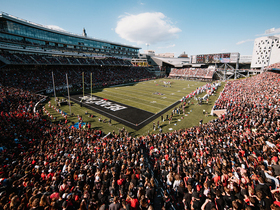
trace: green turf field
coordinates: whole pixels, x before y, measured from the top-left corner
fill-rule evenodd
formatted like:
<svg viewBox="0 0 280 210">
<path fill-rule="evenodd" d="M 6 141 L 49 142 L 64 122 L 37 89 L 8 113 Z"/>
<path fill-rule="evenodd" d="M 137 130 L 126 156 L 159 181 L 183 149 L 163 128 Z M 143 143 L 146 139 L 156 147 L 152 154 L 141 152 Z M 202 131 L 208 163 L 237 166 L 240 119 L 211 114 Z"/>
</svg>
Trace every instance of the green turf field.
<svg viewBox="0 0 280 210">
<path fill-rule="evenodd" d="M 168 79 L 158 79 L 122 86 L 116 86 L 92 91 L 94 95 L 124 104 L 148 111 L 153 113 L 157 113 L 165 109 L 173 104 L 180 99 L 193 91 L 198 87 L 204 86 L 205 82 Z M 178 115 L 174 115 L 171 122 L 167 121 L 160 121 L 160 117 L 153 122 L 157 123 L 159 121 L 163 132 L 181 129 L 197 125 L 201 119 L 205 122 L 207 122 L 215 117 L 203 115 L 203 111 L 210 113 L 212 107 L 219 94 L 217 93 L 222 90 L 223 86 L 222 86 L 215 95 L 210 97 L 208 104 L 204 103 L 199 105 L 195 99 L 191 100 L 190 105 L 185 108 L 185 115 L 182 114 Z M 105 123 L 99 122 L 99 118 L 104 119 L 105 117 L 84 107 L 80 107 L 78 103 L 73 103 L 71 110 L 72 113 L 82 115 L 85 122 L 91 122 L 93 128 L 98 129 L 102 129 L 105 133 L 112 132 L 113 130 L 117 131 L 123 127 L 123 125 L 117 122 L 112 120 L 112 125 Z M 151 123 L 137 131 L 127 127 L 124 128 L 133 136 L 144 135 L 148 133 L 158 133 L 159 129 L 153 130 L 153 123 Z M 50 110 L 51 114 L 57 118 L 57 120 L 63 119 L 60 114 L 57 114 L 54 110 Z M 78 122 L 77 117 L 68 117 L 68 120 L 72 122 Z M 69 106 L 62 106 L 61 109 L 69 114 Z M 171 107 L 163 116 L 170 115 L 172 110 L 175 107 Z M 89 118 L 85 113 L 86 111 L 94 116 L 93 118 Z M 171 83 L 171 88 L 168 84 L 164 88 L 164 81 Z M 55 100 L 52 97 L 51 101 L 53 105 Z M 204 96 L 206 93 L 202 93 L 200 97 Z M 90 95 L 90 93 L 86 93 L 85 95 Z"/>
<path fill-rule="evenodd" d="M 160 112 L 160 111 L 173 104 L 179 100 L 184 96 L 196 89 L 198 87 L 202 86 L 207 83 L 202 82 L 192 81 L 187 82 L 182 80 L 159 79 L 157 80 L 152 80 L 144 82 L 137 83 L 131 86 L 127 86 L 113 87 L 107 88 L 100 92 L 94 93 L 94 95 L 105 98 L 141 109 L 154 113 Z M 171 88 L 168 84 L 164 88 L 164 81 L 171 82 Z"/>
</svg>

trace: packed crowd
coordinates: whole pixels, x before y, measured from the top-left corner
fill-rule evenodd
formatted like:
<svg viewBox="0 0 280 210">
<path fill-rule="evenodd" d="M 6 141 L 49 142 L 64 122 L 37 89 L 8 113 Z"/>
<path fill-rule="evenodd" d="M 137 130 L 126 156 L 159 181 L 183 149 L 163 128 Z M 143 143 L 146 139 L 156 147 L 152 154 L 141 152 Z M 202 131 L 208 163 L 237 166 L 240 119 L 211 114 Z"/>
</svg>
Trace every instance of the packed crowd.
<svg viewBox="0 0 280 210">
<path fill-rule="evenodd" d="M 80 90 L 82 82 L 82 74 L 84 71 L 85 84 L 86 88 L 90 86 L 90 74 L 92 73 L 92 78 L 93 88 L 103 87 L 105 86 L 121 84 L 129 82 L 135 82 L 144 79 L 148 79 L 155 78 L 154 74 L 150 73 L 146 68 L 142 67 L 134 67 L 94 66 L 81 66 L 77 67 L 69 66 L 41 66 L 43 67 L 32 69 L 34 68 L 26 67 L 22 66 L 21 69 L 8 67 L 8 69 L 2 69 L 0 72 L 0 83 L 6 86 L 15 87 L 36 92 L 47 89 L 53 90 L 52 71 L 54 74 L 54 79 L 56 88 L 58 92 L 65 89 L 62 88 L 66 86 L 66 73 L 68 76 L 68 81 L 72 88 L 75 84 L 78 90 Z"/>
<path fill-rule="evenodd" d="M 279 74 L 268 72 L 251 78 L 228 82 L 221 96 L 216 104 L 216 108 L 221 106 L 227 109 L 227 113 L 221 117 L 200 126 L 162 135 L 155 135 L 148 144 L 151 149 L 150 155 L 154 163 L 154 172 L 160 176 L 165 188 L 169 191 L 173 199 L 181 208 L 192 209 L 279 209 L 279 187 L 280 163 L 279 159 L 280 145 L 280 118 L 279 114 L 280 108 L 279 82 L 280 78 Z M 168 207 L 170 199 L 166 198 Z"/>
<path fill-rule="evenodd" d="M 34 64 L 38 65 L 39 64 L 54 64 L 58 65 L 61 64 L 66 65 L 64 64 L 73 65 L 95 65 L 116 66 L 132 66 L 131 62 L 129 60 L 114 58 L 115 57 L 102 58 L 82 57 L 78 57 L 58 55 L 45 54 L 25 53 L 12 53 L 5 51 L 1 51 L 1 52 L 0 56 L 5 59 L 9 61 L 13 64 L 27 64 L 29 65 Z"/>
<path fill-rule="evenodd" d="M 14 209 L 65 209 L 69 210 L 113 209 L 172 209 L 238 209 L 280 209 L 279 181 L 280 169 L 280 119 L 279 115 L 280 103 L 279 87 L 280 75 L 273 73 L 267 72 L 249 79 L 229 81 L 216 104 L 217 108 L 222 107 L 227 109 L 226 113 L 219 118 L 198 126 L 168 133 L 152 134 L 139 137 L 130 137 L 124 128 L 105 137 L 102 131 L 91 129 L 75 129 L 67 127 L 63 122 L 55 124 L 43 118 L 40 109 L 34 114 L 32 110 L 34 103 L 41 98 L 29 92 L 11 87 L 0 86 L 0 107 L 1 117 L 0 135 L 1 139 L 0 168 L 0 208 L 5 210 Z M 161 205 L 158 200 L 162 188 Z"/>
<path fill-rule="evenodd" d="M 280 62 L 272 64 L 264 69 L 267 69 L 265 70 L 278 69 L 279 71 L 280 67 Z"/>
<path fill-rule="evenodd" d="M 172 78 L 177 77 L 191 79 L 195 78 L 200 79 L 208 79 L 212 80 L 213 78 L 214 71 L 213 69 L 201 68 L 184 68 L 180 69 L 172 68 L 170 73 L 169 76 L 170 77 Z"/>
<path fill-rule="evenodd" d="M 102 131 L 91 129 L 83 130 L 70 128 L 63 123 L 53 124 L 41 116 L 42 110 L 33 114 L 34 103 L 41 98 L 37 95 L 18 89 L 0 86 L 1 104 L 0 108 L 1 114 L 1 153 L 0 158 L 1 162 L 0 171 L 0 209 L 7 209 L 121 209 L 135 209 L 139 206 L 146 210 L 152 204 L 154 193 L 154 182 L 144 158 L 146 151 L 145 143 L 139 139 L 130 138 L 126 130 L 120 130 L 118 134 L 113 132 L 112 136 L 103 138 Z"/>
</svg>

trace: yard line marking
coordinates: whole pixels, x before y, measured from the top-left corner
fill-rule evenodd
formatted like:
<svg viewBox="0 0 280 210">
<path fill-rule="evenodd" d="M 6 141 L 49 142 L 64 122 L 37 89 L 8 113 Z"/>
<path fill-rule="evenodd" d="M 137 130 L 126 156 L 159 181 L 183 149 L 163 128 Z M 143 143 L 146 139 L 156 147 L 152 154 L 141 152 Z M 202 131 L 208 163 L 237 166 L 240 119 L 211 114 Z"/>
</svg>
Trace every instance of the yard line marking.
<svg viewBox="0 0 280 210">
<path fill-rule="evenodd" d="M 158 107 L 150 105 L 146 103 L 137 102 L 137 103 L 152 107 L 158 109 L 160 109 Z M 121 99 L 123 100 L 130 101 L 135 102 L 135 101 L 130 99 L 124 98 Z M 116 94 L 105 93 L 105 95 L 114 95 Z M 123 94 L 118 94 L 118 95 L 122 95 L 127 96 Z M 133 98 L 139 99 L 140 98 L 132 97 Z M 100 95 L 99 97 L 101 97 Z M 152 113 L 151 111 L 150 113 Z"/>
<path fill-rule="evenodd" d="M 155 97 L 154 96 L 156 95 L 150 93 L 152 92 L 148 91 L 143 90 L 147 93 L 143 94 L 140 94 L 146 97 L 144 98 L 154 99 Z M 131 89 L 127 91 L 126 89 L 126 92 L 131 93 L 131 95 L 133 95 L 138 96 L 139 94 L 139 92 L 133 91 Z M 176 97 L 176 99 L 174 100 L 180 100 L 178 99 L 177 98 L 177 96 L 173 96 Z M 110 91 L 110 92 L 114 92 L 115 93 L 115 92 L 114 91 Z M 167 102 L 163 100 L 161 100 L 164 102 Z M 116 93 L 116 94 L 120 94 L 118 93 Z M 134 96 L 132 96 L 130 96 L 132 97 Z"/>
<path fill-rule="evenodd" d="M 163 113 L 167 112 L 165 110 L 171 109 L 169 108 L 172 107 L 177 103 L 180 101 L 176 101 L 176 102 L 172 104 L 164 109 L 158 112 L 152 116 L 146 119 L 137 125 L 140 125 L 148 120 L 156 115 L 159 115 L 160 116 L 161 111 Z"/>
</svg>

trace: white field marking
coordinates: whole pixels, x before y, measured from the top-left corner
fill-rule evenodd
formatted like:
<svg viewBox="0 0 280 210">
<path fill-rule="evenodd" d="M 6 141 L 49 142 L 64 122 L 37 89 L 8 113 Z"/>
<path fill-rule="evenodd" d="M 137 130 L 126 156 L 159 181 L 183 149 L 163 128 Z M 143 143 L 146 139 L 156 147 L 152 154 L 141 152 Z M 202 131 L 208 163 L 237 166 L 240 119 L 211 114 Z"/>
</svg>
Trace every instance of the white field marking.
<svg viewBox="0 0 280 210">
<path fill-rule="evenodd" d="M 158 109 L 160 108 L 153 106 L 146 103 L 137 102 L 138 104 L 142 104 L 148 106 Z M 122 98 L 122 100 L 130 101 L 135 102 L 134 100 L 126 99 L 127 98 Z M 114 95 L 114 96 L 117 94 L 113 94 L 107 93 L 104 95 Z M 127 96 L 123 94 L 118 94 L 118 95 L 122 95 Z M 135 97 L 130 97 L 133 98 L 137 98 Z M 99 95 L 98 97 L 100 97 Z M 117 102 L 116 100 L 115 102 Z M 150 113 L 152 113 L 151 111 Z"/>
<path fill-rule="evenodd" d="M 116 118 L 126 122 L 135 126 L 136 124 L 133 123 L 122 118 L 118 117 L 117 116 L 104 111 L 97 108 L 88 104 L 87 105 L 91 107 L 95 110 L 97 110 L 102 113 L 105 113 Z M 76 101 L 77 103 L 80 101 L 73 98 L 71 98 L 72 101 Z M 99 112 L 98 114 L 100 114 Z"/>
<path fill-rule="evenodd" d="M 149 96 L 151 92 L 152 91 L 148 90 L 144 87 L 142 89 L 141 85 L 140 87 L 134 87 L 136 86 L 132 87 L 131 88 L 129 91 L 131 93 L 137 95 L 139 95 L 138 89 L 139 90 L 143 92 Z M 109 90 L 113 91 L 115 90 L 111 89 Z M 137 91 L 134 91 L 135 90 Z"/>
<path fill-rule="evenodd" d="M 153 94 L 152 96 L 150 91 L 145 91 L 145 94 L 143 94 L 145 97 L 151 100 L 154 99 L 154 95 Z M 131 91 L 127 91 L 133 95 L 137 96 L 139 95 L 138 92 L 133 91 L 129 90 Z M 122 95 L 122 94 L 111 91 L 108 91 L 115 94 L 116 95 Z M 129 96 L 129 97 L 139 99 L 138 97 Z M 158 100 L 164 101 L 162 102 L 166 102 L 166 101 L 159 99 Z M 147 101 L 149 100 L 144 100 Z M 179 98 L 178 100 L 180 100 Z"/>
<path fill-rule="evenodd" d="M 116 88 L 114 89 L 118 89 L 120 88 Z"/>
<path fill-rule="evenodd" d="M 174 93 L 171 93 L 171 95 L 174 95 Z"/>
<path fill-rule="evenodd" d="M 158 103 L 155 101 L 151 101 L 153 102 L 149 102 L 152 103 Z"/>
<path fill-rule="evenodd" d="M 173 104 L 175 104 L 179 101 L 176 102 L 161 110 L 160 112 L 163 111 L 168 110 L 172 107 L 175 105 Z M 140 123 L 137 124 L 140 125 L 145 122 L 152 118 L 154 116 L 152 116 L 146 119 Z M 158 112 L 157 111 L 157 113 L 158 113 Z"/>
<path fill-rule="evenodd" d="M 186 88 L 183 88 L 183 90 L 186 90 Z"/>
<path fill-rule="evenodd" d="M 166 97 L 162 97 L 162 99 L 168 98 Z"/>
<path fill-rule="evenodd" d="M 169 128 L 169 130 L 173 130 L 173 128 Z"/>
<path fill-rule="evenodd" d="M 139 90 L 145 93 L 146 94 L 147 92 L 147 96 L 150 97 L 150 95 L 151 91 L 146 89 L 147 88 L 143 87 L 139 86 L 141 87 L 134 87 L 129 90 L 129 92 L 134 94 L 139 95 L 138 90 Z M 168 90 L 168 92 L 171 91 L 173 90 Z M 137 90 L 137 92 L 135 91 L 133 90 Z M 165 93 L 168 94 L 170 93 Z"/>
<path fill-rule="evenodd" d="M 181 92 L 179 89 L 177 92 Z"/>
<path fill-rule="evenodd" d="M 172 106 L 173 106 L 173 104 L 177 103 L 175 102 L 171 104 L 157 112 L 157 113 L 162 111 Z M 139 104 L 143 104 L 151 107 L 159 109 L 158 107 L 153 106 L 146 103 L 140 103 L 139 101 Z M 124 95 L 119 93 L 117 94 L 111 94 L 107 92 L 107 93 L 104 94 L 107 95 L 115 95 L 113 96 L 118 95 Z M 125 99 L 125 97 L 123 100 L 131 101 L 136 102 L 134 101 L 129 99 Z M 146 121 L 145 119 L 143 122 L 137 124 L 139 125 Z M 133 97 L 131 98 L 135 98 L 137 97 Z M 179 98 L 178 100 L 180 100 Z M 115 102 L 117 102 L 116 100 Z M 148 119 L 150 119 L 149 117 Z"/>
</svg>

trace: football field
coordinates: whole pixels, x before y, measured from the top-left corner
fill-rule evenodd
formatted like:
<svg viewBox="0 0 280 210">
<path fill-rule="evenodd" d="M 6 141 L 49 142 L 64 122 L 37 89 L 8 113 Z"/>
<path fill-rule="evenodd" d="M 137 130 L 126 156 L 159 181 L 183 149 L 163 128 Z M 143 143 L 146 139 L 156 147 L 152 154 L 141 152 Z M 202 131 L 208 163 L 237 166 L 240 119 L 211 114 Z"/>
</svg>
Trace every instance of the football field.
<svg viewBox="0 0 280 210">
<path fill-rule="evenodd" d="M 163 131 L 174 130 L 180 128 L 187 127 L 189 123 L 197 124 L 201 117 L 204 118 L 202 114 L 202 110 L 206 110 L 209 114 L 216 97 L 211 96 L 209 100 L 209 104 L 205 104 L 197 105 L 197 102 L 193 98 L 191 104 L 185 108 L 186 114 L 181 113 L 181 115 L 176 116 L 174 115 L 170 123 L 166 119 L 166 115 L 170 115 L 173 109 L 180 106 L 182 97 L 187 95 L 198 88 L 206 84 L 206 82 L 169 79 L 157 79 L 155 80 L 145 81 L 137 83 L 115 86 L 101 89 L 93 89 L 92 96 L 89 89 L 86 94 L 71 95 L 71 100 L 73 104 L 71 108 L 74 113 L 82 116 L 85 122 L 90 122 L 96 128 L 101 128 L 107 132 L 114 129 L 115 130 L 120 129 L 124 127 L 137 135 L 141 133 L 153 132 L 153 123 L 160 121 L 160 125 Z M 68 106 L 62 106 L 61 109 L 66 112 L 70 112 Z M 93 118 L 88 118 L 85 114 L 86 112 L 93 115 Z M 107 122 L 111 119 L 112 123 L 109 127 L 103 120 Z M 73 122 L 77 121 L 74 117 L 73 121 L 70 116 L 69 119 Z M 199 97 L 203 96 L 207 93 L 202 93 Z M 207 120 L 213 119 L 213 117 L 208 117 Z M 162 117 L 166 120 L 161 122 Z M 201 113 L 196 113 L 196 109 L 200 112 Z M 188 118 L 188 122 L 186 122 L 186 118 Z"/>
<path fill-rule="evenodd" d="M 187 82 L 180 80 L 161 79 L 157 80 L 152 80 L 133 84 L 133 85 L 120 86 L 107 88 L 93 94 L 85 95 L 75 95 L 71 97 L 71 100 L 77 103 L 83 98 L 82 105 L 91 110 L 99 113 L 103 115 L 135 130 L 138 130 L 145 126 L 165 113 L 169 109 L 176 105 L 180 104 L 180 99 L 188 94 L 200 86 L 202 86 L 206 83 L 200 82 Z"/>
<path fill-rule="evenodd" d="M 155 114 L 165 109 L 175 103 L 181 100 L 182 97 L 185 96 L 193 91 L 198 87 L 203 86 L 206 82 L 192 81 L 181 80 L 167 79 L 156 79 L 158 80 L 153 80 L 137 83 L 130 85 L 115 87 L 106 88 L 99 92 L 94 93 L 94 95 L 111 100 L 117 102 L 141 109 Z"/>
</svg>

